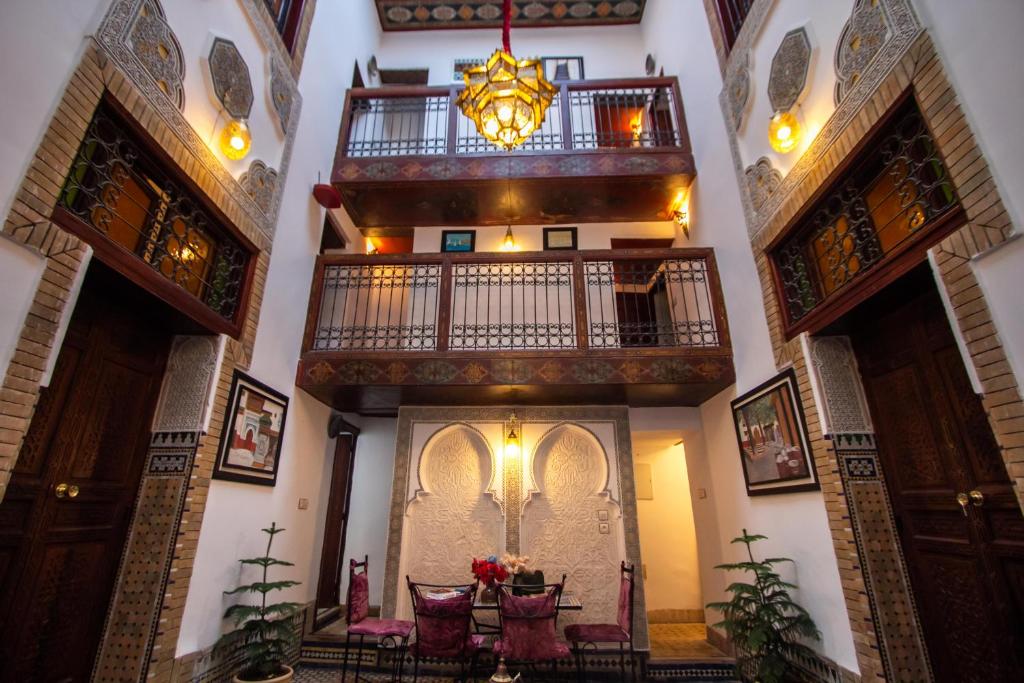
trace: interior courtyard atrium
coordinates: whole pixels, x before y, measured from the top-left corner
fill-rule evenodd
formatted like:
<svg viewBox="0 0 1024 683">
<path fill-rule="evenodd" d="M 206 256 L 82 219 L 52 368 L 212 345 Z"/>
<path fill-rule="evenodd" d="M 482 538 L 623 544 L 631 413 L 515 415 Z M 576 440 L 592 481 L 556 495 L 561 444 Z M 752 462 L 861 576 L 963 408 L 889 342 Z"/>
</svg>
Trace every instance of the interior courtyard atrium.
<svg viewBox="0 0 1024 683">
<path fill-rule="evenodd" d="M 2 0 L 0 4 L 0 345 L 0 683 L 324 683 L 337 681 L 977 682 L 1024 681 L 1024 197 L 1024 42 L 1024 2 L 1005 0 Z"/>
</svg>

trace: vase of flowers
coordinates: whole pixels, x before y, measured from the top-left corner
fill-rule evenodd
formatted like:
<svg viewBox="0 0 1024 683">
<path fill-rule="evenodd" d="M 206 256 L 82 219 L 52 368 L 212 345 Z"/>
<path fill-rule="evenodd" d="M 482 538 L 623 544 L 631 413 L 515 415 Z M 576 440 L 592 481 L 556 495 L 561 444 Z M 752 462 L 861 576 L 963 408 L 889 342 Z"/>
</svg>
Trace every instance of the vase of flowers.
<svg viewBox="0 0 1024 683">
<path fill-rule="evenodd" d="M 505 581 L 508 577 L 508 572 L 498 561 L 496 556 L 492 555 L 483 560 L 473 559 L 472 564 L 472 573 L 482 586 L 480 597 L 481 602 L 488 603 L 495 603 L 497 598 L 496 583 Z"/>
<path fill-rule="evenodd" d="M 543 572 L 538 569 L 529 569 L 530 557 L 506 553 L 501 557 L 501 563 L 512 577 L 513 591 L 514 595 L 531 595 L 543 592 L 544 578 Z"/>
</svg>

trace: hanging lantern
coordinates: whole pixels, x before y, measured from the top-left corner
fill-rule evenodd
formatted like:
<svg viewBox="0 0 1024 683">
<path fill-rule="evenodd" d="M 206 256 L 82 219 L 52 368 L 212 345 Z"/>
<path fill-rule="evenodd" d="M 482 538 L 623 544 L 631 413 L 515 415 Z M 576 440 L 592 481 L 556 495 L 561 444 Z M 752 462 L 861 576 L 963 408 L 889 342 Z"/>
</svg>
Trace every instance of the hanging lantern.
<svg viewBox="0 0 1024 683">
<path fill-rule="evenodd" d="M 519 433 L 519 424 L 514 412 L 512 412 L 507 424 L 507 430 L 505 435 L 504 454 L 506 458 L 518 458 L 521 453 L 521 443 Z"/>
<path fill-rule="evenodd" d="M 459 95 L 456 102 L 465 116 L 474 122 L 479 133 L 495 144 L 506 149 L 511 149 L 523 143 L 543 122 L 547 111 L 557 90 L 543 77 L 543 70 L 539 60 L 517 60 L 511 53 L 509 37 L 511 18 L 511 0 L 504 0 L 503 48 L 495 51 L 483 66 L 473 67 L 464 73 L 465 88 Z"/>
<path fill-rule="evenodd" d="M 801 127 L 795 115 L 789 112 L 775 112 L 769 124 L 769 142 L 772 148 L 781 153 L 788 153 L 794 150 L 800 142 L 801 134 Z"/>
<path fill-rule="evenodd" d="M 508 225 L 506 233 L 501 248 L 502 251 L 518 251 L 519 248 L 516 242 L 510 225 Z"/>
</svg>

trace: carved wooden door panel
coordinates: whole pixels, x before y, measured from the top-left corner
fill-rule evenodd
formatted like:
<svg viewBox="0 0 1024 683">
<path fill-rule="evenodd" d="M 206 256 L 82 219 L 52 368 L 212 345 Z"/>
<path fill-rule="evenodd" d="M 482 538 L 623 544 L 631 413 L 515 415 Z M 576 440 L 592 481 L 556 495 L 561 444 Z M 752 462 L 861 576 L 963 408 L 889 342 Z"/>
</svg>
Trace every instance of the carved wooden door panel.
<svg viewBox="0 0 1024 683">
<path fill-rule="evenodd" d="M 972 388 L 934 283 L 926 279 L 918 294 L 881 313 L 852 335 L 878 438 L 879 451 L 936 679 L 942 681 L 1014 681 L 1021 663 L 1024 589 L 1024 520 L 980 400 Z M 965 508 L 957 501 L 958 494 L 968 495 Z"/>
<path fill-rule="evenodd" d="M 0 681 L 88 682 L 143 467 L 154 409 L 170 340 L 169 334 L 152 329 L 141 315 L 90 290 L 88 280 L 74 312 L 49 388 L 44 389 L 0 510 Z"/>
</svg>

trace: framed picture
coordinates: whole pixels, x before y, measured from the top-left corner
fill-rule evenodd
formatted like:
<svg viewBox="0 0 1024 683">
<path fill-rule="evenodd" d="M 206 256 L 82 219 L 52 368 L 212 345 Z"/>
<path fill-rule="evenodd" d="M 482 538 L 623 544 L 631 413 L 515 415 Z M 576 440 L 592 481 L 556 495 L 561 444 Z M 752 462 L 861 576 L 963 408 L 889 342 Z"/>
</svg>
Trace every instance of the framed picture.
<svg viewBox="0 0 1024 683">
<path fill-rule="evenodd" d="M 280 461 L 281 445 L 288 404 L 287 397 L 236 369 L 233 378 L 219 451 L 213 474 L 213 478 L 275 486 Z"/>
<path fill-rule="evenodd" d="M 445 230 L 442 232 L 441 245 L 441 252 L 475 252 L 475 230 Z"/>
<path fill-rule="evenodd" d="M 543 229 L 543 246 L 544 250 L 575 250 L 578 248 L 577 243 L 577 227 L 552 227 Z"/>
<path fill-rule="evenodd" d="M 731 405 L 743 472 L 748 495 L 761 495 L 819 489 L 819 485 L 811 454 L 804 415 L 800 404 L 795 372 L 790 368 L 770 380 L 732 401 Z"/>
<path fill-rule="evenodd" d="M 573 56 L 569 57 L 561 56 L 549 56 L 540 58 L 544 75 L 549 81 L 578 80 L 582 80 L 585 78 L 584 71 L 584 62 L 582 56 Z"/>
</svg>

